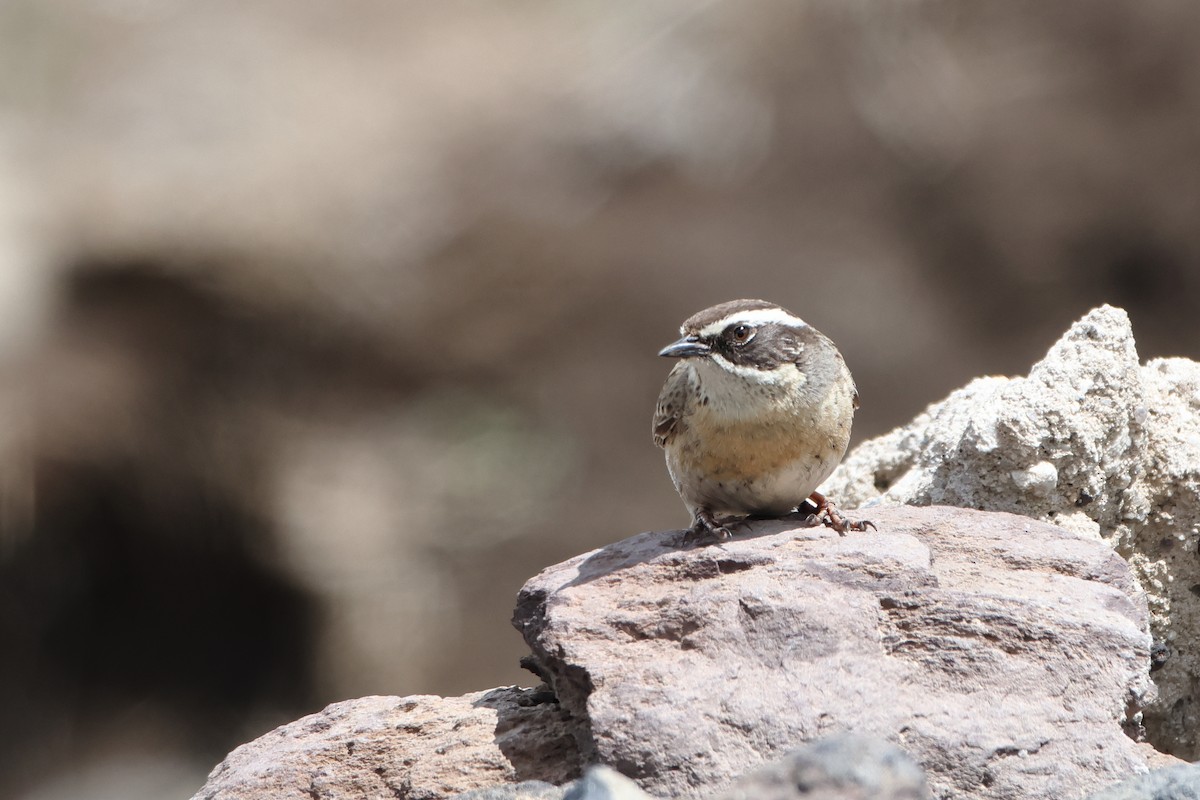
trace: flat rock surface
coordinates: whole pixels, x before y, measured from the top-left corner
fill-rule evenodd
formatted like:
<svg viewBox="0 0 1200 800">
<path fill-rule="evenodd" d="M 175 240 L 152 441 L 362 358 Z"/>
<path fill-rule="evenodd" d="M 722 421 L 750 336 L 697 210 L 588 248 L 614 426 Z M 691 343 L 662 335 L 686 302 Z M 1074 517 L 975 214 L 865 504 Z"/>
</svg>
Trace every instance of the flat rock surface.
<svg viewBox="0 0 1200 800">
<path fill-rule="evenodd" d="M 578 775 L 578 753 L 555 704 L 526 705 L 531 692 L 510 688 L 446 698 L 434 696 L 376 696 L 336 703 L 319 712 L 292 722 L 232 751 L 211 773 L 207 782 L 192 800 L 340 800 L 399 796 L 411 800 L 437 800 L 474 789 L 506 783 L 537 780 L 560 784 Z"/>
<path fill-rule="evenodd" d="M 1146 770 L 1146 759 L 1122 728 L 1144 700 L 1149 686 L 1147 612 L 1125 562 L 1101 541 L 1019 516 L 943 507 L 871 509 L 879 530 L 841 537 L 828 530 L 771 521 L 740 527 L 731 541 L 704 547 L 683 547 L 680 532 L 642 534 L 551 567 L 527 582 L 514 618 L 567 711 L 580 721 L 582 757 L 611 765 L 657 796 L 697 797 L 723 788 L 730 779 L 817 737 L 848 731 L 881 737 L 902 747 L 925 769 L 933 797 L 1054 798 L 1078 796 Z"/>
</svg>

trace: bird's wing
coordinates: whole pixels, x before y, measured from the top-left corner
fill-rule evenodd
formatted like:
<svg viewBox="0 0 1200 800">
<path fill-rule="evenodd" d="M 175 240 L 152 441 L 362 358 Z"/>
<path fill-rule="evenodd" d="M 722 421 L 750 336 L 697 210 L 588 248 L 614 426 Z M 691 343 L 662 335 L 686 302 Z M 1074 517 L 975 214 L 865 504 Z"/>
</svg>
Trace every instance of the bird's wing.
<svg viewBox="0 0 1200 800">
<path fill-rule="evenodd" d="M 850 378 L 851 400 L 852 408 L 856 410 L 860 407 L 860 397 L 856 386 L 845 365 L 843 357 L 831 340 L 819 333 L 810 330 L 808 336 L 816 338 L 816 344 L 832 354 L 838 362 L 837 367 L 843 371 Z M 806 345 L 793 335 L 785 335 L 782 340 L 780 346 L 784 356 L 792 360 L 801 371 L 805 370 L 803 356 Z"/>
<path fill-rule="evenodd" d="M 659 396 L 653 420 L 652 432 L 655 444 L 660 447 L 665 447 L 675 433 L 687 402 L 689 379 L 688 372 L 689 368 L 684 362 L 680 362 L 672 370 L 667 379 Z"/>
</svg>

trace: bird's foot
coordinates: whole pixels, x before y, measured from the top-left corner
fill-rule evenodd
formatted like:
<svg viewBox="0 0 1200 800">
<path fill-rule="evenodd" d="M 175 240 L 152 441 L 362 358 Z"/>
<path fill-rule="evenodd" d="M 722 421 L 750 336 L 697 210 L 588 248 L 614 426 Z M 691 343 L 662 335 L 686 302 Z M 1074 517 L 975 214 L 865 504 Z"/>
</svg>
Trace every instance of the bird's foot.
<svg viewBox="0 0 1200 800">
<path fill-rule="evenodd" d="M 719 521 L 712 512 L 706 509 L 701 509 L 695 513 L 693 524 L 687 531 L 683 538 L 683 544 L 704 544 L 723 541 L 732 537 L 732 531 Z"/>
<path fill-rule="evenodd" d="M 875 524 L 867 520 L 852 521 L 845 518 L 834 504 L 819 492 L 814 492 L 806 501 L 815 504 L 816 510 L 814 514 L 809 515 L 844 536 L 847 531 L 864 532 L 869 528 L 877 530 Z"/>
</svg>

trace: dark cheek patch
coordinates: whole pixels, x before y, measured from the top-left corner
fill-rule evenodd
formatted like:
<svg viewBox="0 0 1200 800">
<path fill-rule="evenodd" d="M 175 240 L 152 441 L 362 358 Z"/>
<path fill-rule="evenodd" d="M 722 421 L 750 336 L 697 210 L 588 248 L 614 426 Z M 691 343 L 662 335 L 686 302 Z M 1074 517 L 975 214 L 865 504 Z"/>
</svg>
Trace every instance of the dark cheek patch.
<svg viewBox="0 0 1200 800">
<path fill-rule="evenodd" d="M 786 326 L 771 324 L 760 326 L 754 337 L 744 345 L 738 345 L 730 338 L 731 334 L 723 335 L 714 345 L 715 349 L 733 364 L 757 369 L 768 370 L 773 369 L 782 364 L 795 361 L 802 347 L 794 330 Z"/>
</svg>

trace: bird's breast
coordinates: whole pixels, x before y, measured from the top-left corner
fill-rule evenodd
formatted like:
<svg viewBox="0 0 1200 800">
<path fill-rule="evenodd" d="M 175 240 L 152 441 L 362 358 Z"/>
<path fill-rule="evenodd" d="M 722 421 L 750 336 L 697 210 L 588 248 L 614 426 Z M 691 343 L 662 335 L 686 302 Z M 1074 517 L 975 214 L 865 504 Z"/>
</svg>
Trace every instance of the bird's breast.
<svg viewBox="0 0 1200 800">
<path fill-rule="evenodd" d="M 690 505 L 740 513 L 783 513 L 801 503 L 834 470 L 848 445 L 853 409 L 849 398 L 829 395 L 814 402 L 783 404 L 775 402 L 753 409 L 739 408 L 734 414 L 723 404 L 697 402 L 685 416 L 667 451 L 668 466 L 679 492 Z"/>
<path fill-rule="evenodd" d="M 832 451 L 840 458 L 846 442 L 836 430 L 828 430 L 816 420 L 781 419 L 773 421 L 742 422 L 721 424 L 706 423 L 700 419 L 693 419 L 676 443 L 677 459 L 684 471 L 701 473 L 720 479 L 744 479 L 780 471 L 802 459 L 821 460 Z"/>
</svg>

